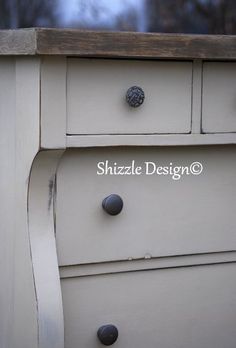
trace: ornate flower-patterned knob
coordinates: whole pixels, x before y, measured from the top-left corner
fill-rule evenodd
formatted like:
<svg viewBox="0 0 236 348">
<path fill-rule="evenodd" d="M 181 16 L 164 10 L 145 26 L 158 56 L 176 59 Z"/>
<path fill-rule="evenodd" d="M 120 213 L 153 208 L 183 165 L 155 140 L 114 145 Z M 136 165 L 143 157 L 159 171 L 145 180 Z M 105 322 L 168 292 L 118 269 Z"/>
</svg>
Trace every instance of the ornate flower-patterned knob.
<svg viewBox="0 0 236 348">
<path fill-rule="evenodd" d="M 99 328 L 97 332 L 97 335 L 99 339 L 102 344 L 107 346 L 111 345 L 117 340 L 118 336 L 118 330 L 114 325 L 110 324 L 106 325 L 104 325 Z"/>
<path fill-rule="evenodd" d="M 145 96 L 144 92 L 141 87 L 135 86 L 131 86 L 127 91 L 126 96 L 126 100 L 129 105 L 129 106 L 134 107 L 139 107 L 144 102 Z"/>
</svg>

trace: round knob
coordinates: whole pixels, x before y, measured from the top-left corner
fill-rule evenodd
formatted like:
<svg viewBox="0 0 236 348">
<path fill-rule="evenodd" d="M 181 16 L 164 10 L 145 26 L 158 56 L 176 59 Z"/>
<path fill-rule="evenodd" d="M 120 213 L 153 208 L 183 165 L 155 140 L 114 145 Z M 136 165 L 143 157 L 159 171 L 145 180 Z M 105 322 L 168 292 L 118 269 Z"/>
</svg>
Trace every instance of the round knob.
<svg viewBox="0 0 236 348">
<path fill-rule="evenodd" d="M 138 107 L 144 102 L 145 96 L 144 92 L 141 87 L 135 86 L 133 86 L 129 88 L 126 94 L 126 100 L 129 105 L 129 106 L 134 107 Z"/>
<path fill-rule="evenodd" d="M 123 207 L 123 201 L 121 197 L 119 195 L 115 194 L 111 194 L 103 200 L 102 205 L 103 209 L 109 214 L 112 215 L 116 215 L 120 213 Z"/>
<path fill-rule="evenodd" d="M 97 332 L 97 335 L 99 339 L 102 344 L 107 346 L 111 345 L 117 340 L 118 336 L 118 329 L 113 325 L 109 324 L 100 327 Z"/>
</svg>

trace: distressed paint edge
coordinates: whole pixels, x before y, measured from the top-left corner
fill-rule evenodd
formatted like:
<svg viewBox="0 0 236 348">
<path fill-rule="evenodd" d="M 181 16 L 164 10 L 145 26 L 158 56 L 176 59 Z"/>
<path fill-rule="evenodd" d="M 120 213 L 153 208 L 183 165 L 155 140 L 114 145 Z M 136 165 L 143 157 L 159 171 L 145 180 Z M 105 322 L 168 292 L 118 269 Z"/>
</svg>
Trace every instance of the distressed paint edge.
<svg viewBox="0 0 236 348">
<path fill-rule="evenodd" d="M 32 262 L 36 296 L 38 321 L 38 348 L 50 348 L 52 347 L 64 348 L 64 323 L 62 297 L 57 257 L 55 234 L 54 207 L 55 183 L 57 167 L 64 150 L 52 150 L 50 151 L 39 151 L 32 164 L 29 181 L 28 204 L 28 219 L 30 242 Z"/>
<path fill-rule="evenodd" d="M 236 262 L 236 251 L 221 251 L 219 252 L 214 252 L 195 254 L 170 256 L 156 257 L 148 259 L 143 258 L 143 259 L 122 260 L 109 262 L 110 261 L 96 263 L 72 265 L 60 265 L 60 278 L 63 279 L 98 275 L 122 273 L 141 271 L 152 270 L 175 268 L 189 267 L 222 264 Z"/>
</svg>

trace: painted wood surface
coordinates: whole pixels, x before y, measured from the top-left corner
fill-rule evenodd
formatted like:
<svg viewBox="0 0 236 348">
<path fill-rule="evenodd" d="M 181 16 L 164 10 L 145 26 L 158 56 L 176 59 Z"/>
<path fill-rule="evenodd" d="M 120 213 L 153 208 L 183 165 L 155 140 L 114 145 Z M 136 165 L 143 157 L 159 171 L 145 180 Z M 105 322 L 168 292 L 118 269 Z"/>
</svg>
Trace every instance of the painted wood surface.
<svg viewBox="0 0 236 348">
<path fill-rule="evenodd" d="M 170 307 L 148 313 L 148 321 L 151 334 L 158 327 L 161 336 L 147 335 L 151 347 L 155 346 L 157 338 L 164 348 L 174 344 L 180 347 L 194 347 L 195 342 L 207 348 L 220 347 L 233 348 L 235 343 L 235 257 L 234 215 L 235 197 L 235 150 L 236 138 L 234 116 L 234 62 L 203 62 L 199 60 L 236 60 L 235 37 L 187 35 L 92 32 L 55 29 L 29 29 L 22 30 L 0 31 L 0 55 L 8 55 L 0 58 L 0 151 L 1 229 L 0 272 L 1 276 L 0 301 L 0 346 L 4 348 L 64 348 L 64 327 L 65 331 L 65 348 L 96 346 L 96 328 L 106 319 L 119 318 L 122 335 L 118 345 L 127 346 L 130 330 L 135 334 L 140 332 L 141 317 L 146 319 L 146 307 L 135 317 L 140 303 L 160 309 L 165 304 Z M 145 124 L 135 128 L 134 134 L 125 134 L 125 127 L 120 129 L 121 134 L 112 134 L 112 128 L 103 129 L 105 122 L 84 119 L 78 124 L 79 111 L 86 115 L 87 100 L 86 81 L 91 70 L 86 66 L 83 80 L 71 70 L 71 61 L 77 62 L 79 57 L 102 58 L 131 58 L 125 64 L 135 65 L 140 57 L 140 68 L 147 64 L 152 72 L 157 64 L 180 67 L 188 66 L 188 86 L 184 88 L 184 95 L 192 96 L 192 103 L 184 100 L 183 111 L 188 103 L 189 116 L 185 118 L 184 127 L 181 121 L 172 124 L 173 130 L 193 132 L 188 134 L 146 134 Z M 139 161 L 149 156 L 151 160 L 190 160 L 194 153 L 203 163 L 205 173 L 198 177 L 200 185 L 191 180 L 175 185 L 151 179 L 149 184 L 143 179 L 124 182 L 119 178 L 108 178 L 99 181 L 92 173 L 101 154 L 113 160 L 112 154 L 117 154 L 119 160 L 127 161 L 132 154 Z M 125 208 L 120 216 L 109 220 L 101 208 L 101 200 L 112 190 L 120 191 L 125 199 Z M 105 62 L 103 72 L 109 87 L 116 83 L 112 75 L 119 60 L 110 68 L 110 60 L 90 59 L 96 69 Z M 152 79 L 151 73 L 145 73 L 135 67 L 133 76 L 147 75 L 147 86 Z M 143 62 L 147 59 L 167 59 L 168 62 Z M 85 126 L 92 127 L 94 135 L 85 133 Z M 167 114 L 173 114 L 180 106 L 176 104 Z M 98 88 L 98 102 L 103 98 L 102 89 Z M 129 314 L 133 326 L 125 327 Z M 149 111 L 154 113 L 160 104 L 156 103 Z M 135 348 L 142 342 L 138 334 Z M 125 111 L 115 107 L 118 116 Z M 66 134 L 66 127 L 72 131 L 75 135 Z M 97 302 L 97 293 L 105 296 Z M 108 302 L 109 313 L 103 310 Z M 149 130 L 156 127 L 155 119 Z M 114 291 L 118 302 L 113 302 Z M 75 109 L 71 118 L 71 105 Z M 202 129 L 210 134 L 200 134 Z M 161 97 L 168 98 L 168 91 Z M 113 129 L 120 126 L 119 120 Z M 149 200 L 152 208 L 147 209 Z M 173 298 L 173 306 L 168 305 Z M 189 323 L 190 331 L 185 330 Z M 180 314 L 175 321 L 176 312 Z M 148 219 L 152 222 L 145 226 Z"/>
<path fill-rule="evenodd" d="M 41 114 L 40 81 L 47 85 L 53 84 L 48 75 L 46 83 L 44 72 L 41 76 L 41 60 L 37 57 L 29 57 L 5 58 L 1 57 L 0 62 L 0 106 L 1 144 L 0 151 L 1 165 L 0 170 L 1 208 L 1 224 L 0 235 L 1 239 L 0 266 L 1 281 L 0 300 L 0 325 L 1 329 L 0 342 L 1 348 L 43 348 L 55 346 L 63 348 L 63 321 L 60 294 L 60 288 L 55 245 L 53 245 L 54 232 L 54 199 L 53 180 L 55 176 L 56 165 L 59 158 L 58 153 L 40 152 L 42 141 L 52 148 L 49 135 L 45 130 L 45 122 L 51 125 L 55 122 L 56 112 L 49 112 L 46 120 L 41 120 Z M 56 148 L 62 149 L 65 136 L 65 132 L 51 140 Z M 39 249 L 44 241 L 49 250 L 50 259 L 46 261 L 45 254 L 46 250 Z M 47 267 L 50 277 L 49 282 L 42 266 L 43 262 L 47 262 Z M 42 273 L 47 278 L 48 284 L 45 283 L 47 291 L 42 287 Z M 39 230 L 42 234 L 37 235 L 35 224 L 43 228 Z M 51 204 L 48 211 L 48 202 L 49 194 L 51 194 Z M 48 103 L 48 107 L 52 111 L 53 107 Z M 48 226 L 48 230 L 44 230 L 44 226 Z M 52 186 L 47 187 L 50 181 Z M 35 246 L 34 240 L 39 243 Z M 46 240 L 44 238 L 47 231 Z"/>
<path fill-rule="evenodd" d="M 153 134 L 145 135 L 91 135 L 83 136 L 75 135 L 67 136 L 66 139 L 67 148 L 87 147 L 128 146 L 183 146 L 206 145 L 229 144 L 236 144 L 236 133 L 223 133 L 221 134 L 200 134 L 172 135 L 151 135 Z"/>
<path fill-rule="evenodd" d="M 14 252 L 15 224 L 15 154 L 16 150 L 15 145 L 15 95 L 16 91 L 15 80 L 15 62 L 14 58 L 2 58 L 0 61 L 0 130 L 1 134 L 0 139 L 0 184 L 1 200 L 0 219 L 1 223 L 0 234 L 1 241 L 0 246 L 0 273 L 1 277 L 0 298 L 0 333 L 0 346 L 5 348 L 11 345 L 10 339 L 12 335 L 12 328 L 9 324 L 13 322 L 14 314 Z"/>
<path fill-rule="evenodd" d="M 235 92 L 236 70 L 236 62 L 226 63 L 221 62 L 215 63 L 214 62 L 208 63 L 203 63 L 203 80 L 202 103 L 202 129 L 204 133 L 213 133 L 236 132 L 236 99 Z"/>
<path fill-rule="evenodd" d="M 60 265 L 69 265 L 153 257 L 233 250 L 236 250 L 236 238 L 234 230 L 235 222 L 234 207 L 236 203 L 236 180 L 235 176 L 236 164 L 235 146 L 217 146 L 213 147 L 163 147 L 159 148 L 151 147 L 83 149 L 76 149 L 67 151 L 61 161 L 57 176 L 57 217 L 56 222 L 58 255 Z M 146 162 L 155 163 L 155 168 L 166 166 L 168 168 L 176 166 L 190 167 L 195 161 L 200 162 L 203 168 L 200 175 L 192 175 L 189 168 L 188 175 L 157 175 L 152 163 L 146 166 Z M 125 206 L 118 216 L 109 216 L 102 208 L 102 202 L 104 198 L 113 193 L 121 195 Z M 136 175 L 125 175 L 124 166 L 130 167 L 134 160 L 134 167 L 141 167 L 141 175 Z M 114 168 L 123 167 L 122 175 L 117 171 L 115 176 Z"/>
<path fill-rule="evenodd" d="M 50 348 L 55 347 L 60 348 L 64 348 L 64 328 L 63 313 L 59 275 L 56 247 L 55 243 L 54 216 L 55 209 L 54 205 L 55 195 L 55 175 L 58 162 L 64 150 L 57 150 L 55 151 L 43 151 L 38 154 L 33 163 L 30 177 L 29 192 L 29 199 L 28 203 L 29 207 L 29 235 L 31 248 L 32 262 L 34 277 L 37 306 L 38 334 L 38 348 Z"/>
<path fill-rule="evenodd" d="M 41 59 L 41 98 L 40 111 L 41 115 L 40 119 L 41 125 L 41 132 L 40 147 L 47 149 L 59 149 L 65 148 L 66 138 L 66 83 L 67 65 L 66 58 L 60 57 L 45 57 Z"/>
<path fill-rule="evenodd" d="M 202 102 L 201 104 L 202 98 L 202 61 L 200 60 L 194 60 L 193 63 L 193 68 L 192 89 L 192 111 L 191 116 L 192 114 L 191 122 L 192 120 L 191 128 L 191 132 L 194 134 L 200 134 L 201 132 L 201 127 L 202 107 Z"/>
<path fill-rule="evenodd" d="M 191 129 L 192 75 L 192 62 L 158 62 L 136 61 L 81 59 L 68 59 L 67 88 L 67 134 L 122 134 L 167 133 L 189 133 Z M 127 90 L 133 86 L 138 86 L 142 88 L 145 94 L 144 104 L 136 108 L 130 107 L 125 99 Z"/>
<path fill-rule="evenodd" d="M 118 348 L 127 347 L 131 348 L 154 347 L 171 348 L 199 348 L 199 346 L 206 348 L 234 348 L 236 339 L 235 325 L 236 315 L 236 296 L 235 291 L 236 263 L 209 266 L 185 267 L 174 269 L 129 272 L 120 274 L 110 274 L 75 278 L 62 280 L 62 286 L 65 314 L 65 324 L 66 328 L 65 343 L 66 348 L 78 348 L 78 343 L 85 348 L 97 348 L 101 347 L 96 334 L 99 327 L 105 324 L 113 324 L 119 329 L 118 339 L 114 345 Z"/>
<path fill-rule="evenodd" d="M 191 255 L 185 255 L 165 257 L 149 257 L 137 259 L 131 259 L 124 261 L 106 262 L 65 266 L 60 266 L 60 275 L 61 279 L 66 279 L 89 276 L 97 275 L 116 274 L 129 272 L 142 271 L 157 270 L 173 268 L 188 267 L 210 265 L 216 265 L 236 262 L 236 251 L 228 251 L 226 252 L 202 253 Z"/>
<path fill-rule="evenodd" d="M 28 230 L 28 181 L 32 162 L 39 148 L 39 58 L 17 58 L 0 59 L 1 89 L 1 148 L 1 209 L 3 214 L 1 218 L 1 225 L 5 227 L 1 229 L 1 253 L 3 269 L 1 269 L 1 288 L 3 292 L 1 298 L 2 303 L 0 316 L 2 333 L 0 337 L 1 347 L 7 348 L 12 347 L 37 348 L 37 306 L 35 296 Z"/>
</svg>

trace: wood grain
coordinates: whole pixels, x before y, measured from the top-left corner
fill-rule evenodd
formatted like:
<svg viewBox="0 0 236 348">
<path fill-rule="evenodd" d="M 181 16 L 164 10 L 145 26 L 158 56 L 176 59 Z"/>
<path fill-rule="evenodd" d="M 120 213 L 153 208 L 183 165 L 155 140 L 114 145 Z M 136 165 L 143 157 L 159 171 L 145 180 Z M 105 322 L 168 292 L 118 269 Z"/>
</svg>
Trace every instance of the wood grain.
<svg viewBox="0 0 236 348">
<path fill-rule="evenodd" d="M 32 29 L 5 30 L 0 30 L 0 55 L 34 55 L 36 51 L 36 30 L 32 28 Z"/>
<path fill-rule="evenodd" d="M 32 29 L 8 30 L 4 30 L 0 31 L 0 55 L 58 55 L 90 57 L 119 58 L 135 58 L 158 59 L 195 59 L 222 60 L 232 60 L 236 59 L 236 36 L 169 34 L 148 33 L 126 32 L 104 32 L 87 31 L 75 29 L 62 29 L 30 28 Z"/>
</svg>

